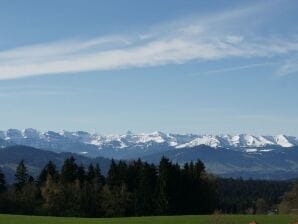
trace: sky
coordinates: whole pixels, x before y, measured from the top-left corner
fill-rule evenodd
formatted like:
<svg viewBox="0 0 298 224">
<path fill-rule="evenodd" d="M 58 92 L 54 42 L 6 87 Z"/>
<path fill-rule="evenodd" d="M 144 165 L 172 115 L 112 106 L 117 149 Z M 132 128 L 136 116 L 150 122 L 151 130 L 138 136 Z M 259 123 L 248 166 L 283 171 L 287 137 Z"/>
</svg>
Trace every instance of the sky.
<svg viewBox="0 0 298 224">
<path fill-rule="evenodd" d="M 298 7 L 297 0 L 246 1 L 240 0 L 199 1 L 195 0 L 105 0 L 76 0 L 28 1 L 2 0 L 0 6 L 0 129 L 16 128 L 21 129 L 32 127 L 41 130 L 81 130 L 106 134 L 121 134 L 129 130 L 133 132 L 152 132 L 157 130 L 171 133 L 232 134 L 243 133 L 268 135 L 283 134 L 298 136 Z"/>
</svg>

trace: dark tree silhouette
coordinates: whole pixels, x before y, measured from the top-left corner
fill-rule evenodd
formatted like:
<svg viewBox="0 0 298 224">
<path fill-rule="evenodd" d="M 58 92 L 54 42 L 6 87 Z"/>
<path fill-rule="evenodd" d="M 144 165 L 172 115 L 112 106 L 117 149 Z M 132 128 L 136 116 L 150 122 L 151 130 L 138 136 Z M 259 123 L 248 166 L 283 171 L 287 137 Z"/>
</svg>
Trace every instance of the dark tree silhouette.
<svg viewBox="0 0 298 224">
<path fill-rule="evenodd" d="M 16 171 L 15 178 L 15 186 L 17 190 L 19 190 L 28 182 L 29 178 L 28 172 L 23 160 L 18 164 Z"/>
</svg>

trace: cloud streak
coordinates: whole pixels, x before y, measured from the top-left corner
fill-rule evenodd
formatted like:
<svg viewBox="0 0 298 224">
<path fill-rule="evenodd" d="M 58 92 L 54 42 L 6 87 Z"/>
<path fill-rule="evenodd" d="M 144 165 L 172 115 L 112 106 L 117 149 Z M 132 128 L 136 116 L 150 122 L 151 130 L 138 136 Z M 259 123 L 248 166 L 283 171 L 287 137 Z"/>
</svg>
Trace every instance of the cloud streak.
<svg viewBox="0 0 298 224">
<path fill-rule="evenodd" d="M 210 70 L 204 73 L 205 74 L 209 75 L 210 74 L 215 74 L 227 72 L 231 72 L 235 71 L 251 69 L 260 67 L 264 67 L 277 65 L 277 63 L 273 62 L 265 62 L 263 63 L 257 63 L 245 65 L 230 67 L 221 68 L 212 70 Z"/>
<path fill-rule="evenodd" d="M 291 59 L 293 60 L 288 60 L 281 66 L 280 67 L 277 72 L 277 73 L 279 76 L 283 76 L 293 74 L 298 74 L 298 59 Z"/>
<path fill-rule="evenodd" d="M 90 71 L 103 71 L 139 67 L 159 66 L 169 64 L 181 64 L 193 61 L 216 60 L 232 57 L 242 58 L 261 57 L 269 57 L 298 51 L 298 40 L 291 38 L 263 38 L 247 36 L 241 29 L 241 25 L 238 24 L 239 20 L 245 21 L 253 16 L 257 13 L 264 12 L 265 9 L 264 4 L 221 13 L 207 17 L 191 20 L 179 21 L 175 23 L 167 24 L 152 29 L 148 32 L 140 35 L 119 35 L 102 37 L 86 40 L 67 40 L 58 42 L 33 45 L 21 47 L 0 52 L 0 79 L 10 79 L 49 74 L 74 73 Z"/>
</svg>

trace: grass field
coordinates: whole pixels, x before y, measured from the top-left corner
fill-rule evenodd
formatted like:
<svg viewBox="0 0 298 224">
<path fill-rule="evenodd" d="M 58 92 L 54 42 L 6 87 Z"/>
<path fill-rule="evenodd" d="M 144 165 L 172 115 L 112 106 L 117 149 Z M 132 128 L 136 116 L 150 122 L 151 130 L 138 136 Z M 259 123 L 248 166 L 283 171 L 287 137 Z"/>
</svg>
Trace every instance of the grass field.
<svg viewBox="0 0 298 224">
<path fill-rule="evenodd" d="M 123 218 L 104 218 L 100 219 L 84 218 L 71 218 L 49 217 L 28 216 L 10 215 L 0 215 L 0 224 L 147 224 L 151 223 L 156 224 L 248 224 L 251 220 L 256 220 L 258 224 L 291 224 L 298 220 L 298 216 L 283 215 L 271 216 L 265 216 L 243 215 L 228 215 L 220 216 L 222 215 L 210 216 L 173 216 L 151 217 L 145 217 Z"/>
</svg>

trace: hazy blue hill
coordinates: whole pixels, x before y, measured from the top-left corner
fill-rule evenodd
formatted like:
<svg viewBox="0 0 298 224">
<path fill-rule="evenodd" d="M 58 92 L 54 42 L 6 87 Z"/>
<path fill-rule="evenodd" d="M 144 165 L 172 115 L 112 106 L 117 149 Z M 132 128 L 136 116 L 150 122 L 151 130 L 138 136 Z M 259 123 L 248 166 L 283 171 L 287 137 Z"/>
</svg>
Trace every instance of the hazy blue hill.
<svg viewBox="0 0 298 224">
<path fill-rule="evenodd" d="M 73 156 L 78 164 L 83 163 L 81 164 L 87 165 L 90 163 L 95 163 L 93 164 L 99 163 L 102 170 L 103 174 L 106 174 L 110 164 L 110 159 L 100 157 L 94 158 L 85 157 L 74 153 L 69 153 L 65 152 L 63 153 L 59 153 L 38 149 L 32 147 L 24 146 L 10 146 L 0 150 L 0 165 L 4 172 L 6 176 L 8 182 L 13 182 L 14 178 L 15 169 L 18 163 L 22 160 L 24 160 L 30 171 L 31 175 L 36 176 L 40 172 L 41 168 L 45 166 L 48 161 L 50 160 L 55 163 L 59 169 L 62 165 L 63 161 L 68 157 Z"/>
<path fill-rule="evenodd" d="M 173 148 L 161 150 L 150 148 L 147 153 L 142 150 L 133 158 L 126 158 L 127 160 L 140 158 L 151 163 L 157 164 L 163 155 L 169 159 L 182 165 L 186 162 L 200 160 L 204 162 L 208 171 L 217 175 L 224 177 L 236 177 L 260 179 L 290 179 L 298 177 L 298 147 L 276 149 L 271 151 L 264 152 L 250 153 L 222 148 L 215 149 L 206 145 L 202 145 L 191 148 L 183 148 L 177 149 Z M 109 158 L 99 157 L 93 158 L 69 152 L 63 152 L 59 153 L 26 146 L 9 146 L 0 150 L 0 165 L 6 175 L 9 182 L 13 182 L 15 169 L 20 160 L 24 160 L 32 175 L 35 176 L 39 173 L 41 168 L 50 160 L 54 162 L 59 169 L 62 165 L 63 161 L 72 155 L 76 160 L 78 164 L 82 163 L 86 165 L 90 163 L 94 164 L 99 163 L 103 173 L 106 174 L 109 167 L 112 155 L 109 155 Z"/>
<path fill-rule="evenodd" d="M 279 150 L 274 150 L 262 153 L 248 153 L 240 151 L 229 150 L 224 148 L 216 149 L 202 145 L 192 148 L 178 149 L 174 149 L 152 155 L 142 157 L 144 160 L 155 163 L 163 156 L 168 158 L 177 163 L 182 164 L 188 161 L 200 159 L 204 162 L 209 171 L 218 175 L 226 177 L 258 178 L 259 179 L 286 179 L 297 178 L 298 174 L 298 147 L 293 147 L 286 150 L 283 149 Z"/>
</svg>

